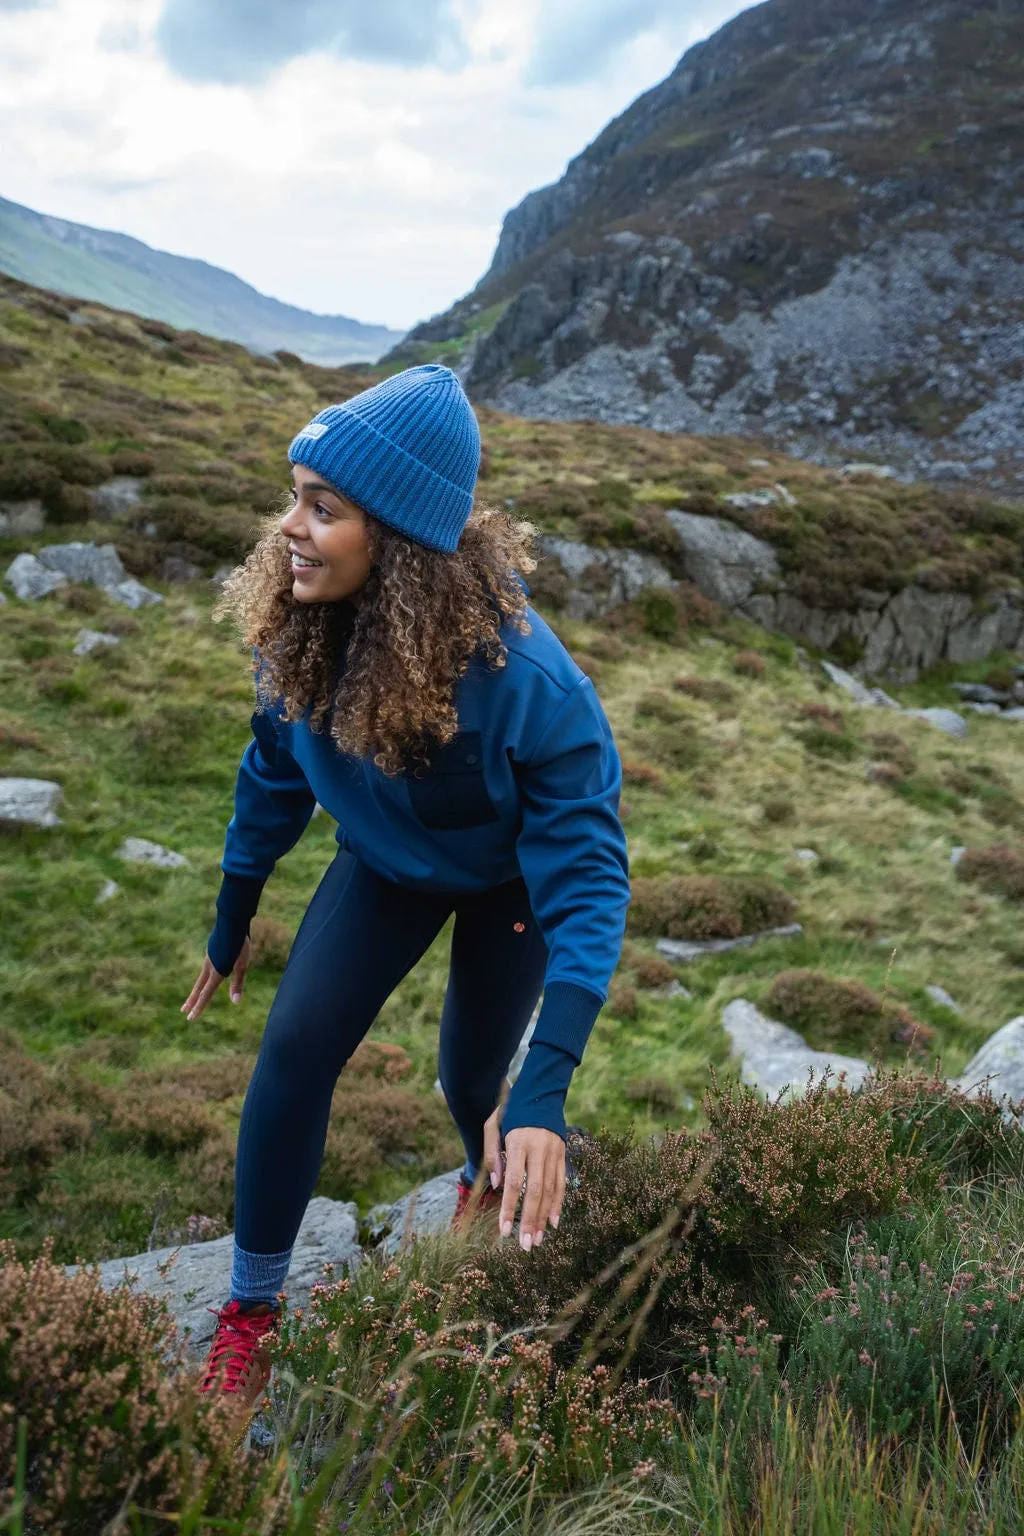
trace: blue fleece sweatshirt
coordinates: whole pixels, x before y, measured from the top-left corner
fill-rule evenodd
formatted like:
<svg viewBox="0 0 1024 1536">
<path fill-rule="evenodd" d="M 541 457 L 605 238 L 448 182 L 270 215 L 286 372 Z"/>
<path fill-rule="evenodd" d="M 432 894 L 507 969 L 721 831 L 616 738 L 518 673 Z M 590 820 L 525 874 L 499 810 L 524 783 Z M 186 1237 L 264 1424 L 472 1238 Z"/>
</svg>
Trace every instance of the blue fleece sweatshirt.
<svg viewBox="0 0 1024 1536">
<path fill-rule="evenodd" d="M 368 760 L 340 752 L 327 731 L 313 733 L 305 721 L 284 722 L 277 704 L 253 715 L 253 735 L 240 764 L 222 864 L 225 880 L 217 907 L 228 926 L 241 920 L 243 934 L 274 864 L 299 839 L 318 801 L 338 822 L 337 841 L 385 878 L 413 889 L 466 893 L 522 876 L 549 952 L 543 1001 L 530 1050 L 502 1115 L 502 1130 L 542 1123 L 565 1134 L 562 1106 L 572 1069 L 578 1064 L 620 955 L 630 891 L 626 840 L 618 814 L 622 766 L 608 722 L 593 686 L 540 615 L 528 604 L 531 635 L 503 625 L 507 665 L 493 669 L 478 655 L 455 687 L 459 732 L 449 744 L 432 748 L 430 770 L 422 777 L 386 776 Z M 224 924 L 211 940 L 210 959 L 226 975 L 234 960 L 223 948 Z"/>
</svg>

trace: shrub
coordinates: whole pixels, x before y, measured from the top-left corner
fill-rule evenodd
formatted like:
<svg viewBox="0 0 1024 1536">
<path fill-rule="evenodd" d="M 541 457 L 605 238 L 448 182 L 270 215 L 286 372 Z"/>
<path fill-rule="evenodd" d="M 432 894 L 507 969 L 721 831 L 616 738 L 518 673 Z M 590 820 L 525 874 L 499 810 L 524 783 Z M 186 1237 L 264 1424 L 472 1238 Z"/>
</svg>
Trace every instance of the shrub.
<svg viewBox="0 0 1024 1536">
<path fill-rule="evenodd" d="M 156 462 L 153 455 L 143 450 L 126 447 L 114 449 L 110 461 L 110 467 L 113 474 L 119 476 L 144 477 L 152 474 Z"/>
<path fill-rule="evenodd" d="M 759 679 L 765 674 L 766 664 L 763 657 L 753 650 L 744 650 L 735 655 L 732 663 L 734 671 L 740 675 L 755 679 Z"/>
<path fill-rule="evenodd" d="M 32 1195 L 38 1188 L 41 1174 L 69 1150 L 83 1146 L 90 1136 L 90 1121 L 70 1100 L 59 1078 L 28 1055 L 12 1030 L 0 1029 L 0 1208 Z"/>
<path fill-rule="evenodd" d="M 664 782 L 663 773 L 656 766 L 643 762 L 622 758 L 621 765 L 623 782 L 657 788 L 663 787 Z"/>
<path fill-rule="evenodd" d="M 635 976 L 637 985 L 642 988 L 652 988 L 670 984 L 675 978 L 675 971 L 672 965 L 661 955 L 638 950 L 630 960 L 630 968 Z"/>
<path fill-rule="evenodd" d="M 745 876 L 694 875 L 637 877 L 632 883 L 631 901 L 627 916 L 628 929 L 637 935 L 656 934 L 679 939 L 732 938 L 790 922 L 796 909 L 792 896 L 765 877 Z"/>
<path fill-rule="evenodd" d="M 797 708 L 797 717 L 803 720 L 811 720 L 822 726 L 835 732 L 840 733 L 845 730 L 845 719 L 842 711 L 831 707 L 819 701 L 802 701 Z"/>
<path fill-rule="evenodd" d="M 913 774 L 916 765 L 914 754 L 909 745 L 899 733 L 892 731 L 879 731 L 870 733 L 865 738 L 869 745 L 875 748 L 884 759 L 893 764 L 904 774 Z"/>
<path fill-rule="evenodd" d="M 812 970 L 788 969 L 776 975 L 764 996 L 763 1004 L 767 1012 L 799 1029 L 816 1049 L 838 1045 L 865 1053 L 883 1050 L 895 1042 L 923 1050 L 933 1041 L 934 1033 L 929 1026 L 913 1019 L 905 1005 L 881 998 L 860 981 L 834 978 Z"/>
<path fill-rule="evenodd" d="M 623 982 L 612 983 L 609 994 L 609 1004 L 612 1012 L 621 1017 L 632 1019 L 637 1016 L 639 1009 L 638 999 L 636 989 L 627 983 Z"/>
<path fill-rule="evenodd" d="M 387 1063 L 368 1073 L 351 1072 L 352 1061 L 341 1074 L 334 1092 L 326 1146 L 316 1192 L 337 1199 L 350 1199 L 388 1167 L 415 1166 L 424 1179 L 453 1166 L 462 1158 L 462 1145 L 445 1102 L 437 1095 L 428 1095 L 387 1078 Z"/>
<path fill-rule="evenodd" d="M 816 723 L 797 733 L 806 750 L 816 756 L 849 759 L 858 755 L 860 749 L 855 739 L 844 734 L 839 734 L 831 727 Z"/>
<path fill-rule="evenodd" d="M 775 824 L 790 823 L 795 818 L 796 808 L 792 800 L 783 795 L 776 794 L 767 797 L 762 804 L 762 813 L 766 821 Z"/>
<path fill-rule="evenodd" d="M 26 1529 L 67 1533 L 104 1530 L 130 1504 L 170 1519 L 205 1489 L 204 1514 L 215 1519 L 240 1515 L 246 1506 L 251 1472 L 233 1451 L 231 1426 L 223 1402 L 199 1405 L 192 1384 L 180 1369 L 183 1362 L 165 1303 L 121 1285 L 107 1293 L 97 1272 L 86 1268 L 70 1276 L 45 1253 L 28 1265 L 17 1262 L 9 1240 L 0 1242 L 0 1484 L 8 1497 L 13 1489 L 18 1425 L 25 1424 Z"/>
<path fill-rule="evenodd" d="M 868 761 L 865 765 L 865 776 L 869 781 L 878 783 L 886 787 L 898 788 L 905 783 L 904 774 L 897 764 L 884 760 L 878 761 Z"/>
<path fill-rule="evenodd" d="M 291 926 L 273 918 L 257 916 L 252 921 L 250 927 L 251 965 L 279 971 L 283 970 L 288 960 L 295 932 Z"/>
<path fill-rule="evenodd" d="M 723 680 L 707 678 L 691 675 L 684 675 L 673 680 L 673 688 L 691 697 L 707 702 L 722 704 L 730 703 L 735 698 L 735 691 L 732 686 Z"/>
<path fill-rule="evenodd" d="M 688 718 L 686 708 L 659 689 L 642 694 L 635 704 L 635 714 L 637 719 L 652 719 L 666 725 L 674 725 Z"/>
<path fill-rule="evenodd" d="M 983 849 L 968 849 L 956 865 L 956 874 L 960 880 L 977 882 L 985 889 L 1015 902 L 1024 901 L 1024 852 L 1007 844 L 997 844 Z"/>
</svg>

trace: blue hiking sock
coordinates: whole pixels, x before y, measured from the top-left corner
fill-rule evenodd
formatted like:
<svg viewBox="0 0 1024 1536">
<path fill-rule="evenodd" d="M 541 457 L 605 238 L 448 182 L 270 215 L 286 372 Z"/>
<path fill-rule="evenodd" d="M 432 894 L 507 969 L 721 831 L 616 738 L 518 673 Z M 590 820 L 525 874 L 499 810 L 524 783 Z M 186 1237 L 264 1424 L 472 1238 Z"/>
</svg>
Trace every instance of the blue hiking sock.
<svg viewBox="0 0 1024 1536">
<path fill-rule="evenodd" d="M 250 1304 L 265 1301 L 277 1308 L 276 1294 L 283 1286 L 290 1266 L 292 1247 L 275 1254 L 250 1253 L 239 1246 L 236 1241 L 233 1246 L 230 1299 Z"/>
</svg>

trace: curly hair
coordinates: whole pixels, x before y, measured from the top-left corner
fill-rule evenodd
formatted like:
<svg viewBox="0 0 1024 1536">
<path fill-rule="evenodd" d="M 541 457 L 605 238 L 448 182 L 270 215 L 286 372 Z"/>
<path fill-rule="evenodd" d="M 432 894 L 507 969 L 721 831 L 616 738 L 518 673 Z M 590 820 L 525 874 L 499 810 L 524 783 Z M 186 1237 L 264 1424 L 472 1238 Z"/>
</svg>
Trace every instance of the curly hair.
<svg viewBox="0 0 1024 1536">
<path fill-rule="evenodd" d="M 263 521 L 256 546 L 227 579 L 213 613 L 216 620 L 234 614 L 246 646 L 259 652 L 252 666 L 257 678 L 258 708 L 280 700 L 287 721 L 307 717 L 311 729 L 319 733 L 327 726 L 339 750 L 369 759 L 389 777 L 428 761 L 430 744 L 450 742 L 459 724 L 453 701 L 455 686 L 479 652 L 495 669 L 506 665 L 507 649 L 499 633 L 506 619 L 522 634 L 531 633 L 525 594 L 515 575 L 537 567 L 530 548 L 539 531 L 535 525 L 496 509 L 480 508 L 471 513 L 454 553 L 438 552 L 366 514 L 371 569 L 357 606 L 347 601 L 303 603 L 293 598 L 289 542 L 274 517 Z"/>
</svg>

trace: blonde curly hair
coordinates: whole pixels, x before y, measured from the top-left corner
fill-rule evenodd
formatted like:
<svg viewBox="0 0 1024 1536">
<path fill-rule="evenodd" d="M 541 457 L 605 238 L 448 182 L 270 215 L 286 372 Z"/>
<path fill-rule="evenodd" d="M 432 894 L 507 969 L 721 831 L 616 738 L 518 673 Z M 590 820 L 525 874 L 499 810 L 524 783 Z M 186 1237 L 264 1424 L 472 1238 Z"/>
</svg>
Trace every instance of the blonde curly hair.
<svg viewBox="0 0 1024 1536">
<path fill-rule="evenodd" d="M 256 546 L 226 580 L 213 614 L 217 620 L 234 615 L 246 647 L 258 649 L 260 661 L 254 661 L 260 707 L 279 700 L 289 722 L 307 715 L 310 728 L 319 733 L 327 726 L 339 749 L 369 759 L 389 777 L 428 761 L 431 742 L 447 743 L 459 725 L 453 701 L 455 685 L 478 652 L 495 668 L 504 667 L 508 651 L 499 633 L 506 619 L 523 635 L 531 632 L 525 595 L 515 576 L 537 568 L 531 549 L 539 528 L 497 509 L 481 508 L 472 511 L 454 553 L 427 548 L 367 514 L 366 523 L 371 569 L 357 606 L 347 602 L 302 603 L 293 598 L 289 541 L 274 517 L 263 521 Z"/>
</svg>

